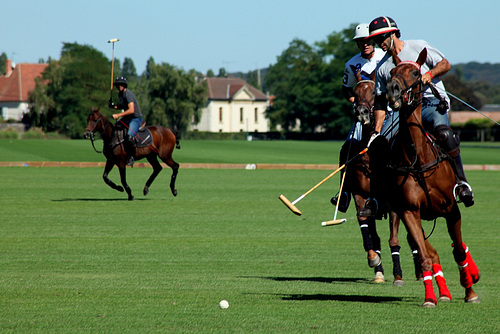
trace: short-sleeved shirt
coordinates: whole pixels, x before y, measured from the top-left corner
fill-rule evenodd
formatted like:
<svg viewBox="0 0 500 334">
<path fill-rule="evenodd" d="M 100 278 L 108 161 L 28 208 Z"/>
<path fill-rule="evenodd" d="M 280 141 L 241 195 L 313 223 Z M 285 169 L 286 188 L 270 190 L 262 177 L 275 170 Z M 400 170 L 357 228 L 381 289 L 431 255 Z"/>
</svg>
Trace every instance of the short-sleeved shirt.
<svg viewBox="0 0 500 334">
<path fill-rule="evenodd" d="M 353 57 L 346 63 L 343 78 L 343 85 L 350 88 L 355 86 L 357 82 L 356 76 L 351 67 L 353 66 L 360 71 L 362 78 L 369 79 L 370 75 L 376 68 L 380 60 L 384 57 L 385 53 L 384 51 L 375 47 L 373 56 L 369 59 L 363 58 L 360 53 L 359 53 Z"/>
<path fill-rule="evenodd" d="M 134 105 L 134 113 L 133 117 L 132 115 L 127 116 L 127 118 L 138 118 L 142 117 L 142 112 L 141 114 L 140 109 L 135 95 L 128 89 L 123 92 L 123 96 L 121 93 L 119 95 L 120 103 L 124 108 L 128 108 L 128 104 L 132 102 Z"/>
<path fill-rule="evenodd" d="M 425 63 L 421 65 L 421 73 L 423 74 L 433 68 L 445 57 L 440 51 L 433 47 L 425 41 L 421 40 L 409 40 L 404 41 L 404 45 L 398 56 L 401 61 L 416 61 L 421 51 L 425 48 L 427 48 L 427 58 Z M 391 74 L 390 72 L 395 66 L 391 56 L 387 53 L 379 63 L 376 74 L 375 85 L 375 91 L 376 95 L 382 95 L 386 93 L 386 88 L 391 79 Z M 449 98 L 445 92 L 445 88 L 442 80 L 438 77 L 434 77 L 432 80 L 433 84 L 437 87 L 438 92 L 446 99 L 449 106 L 450 104 Z M 431 90 L 428 86 L 426 86 L 422 97 L 433 101 L 436 99 Z"/>
</svg>

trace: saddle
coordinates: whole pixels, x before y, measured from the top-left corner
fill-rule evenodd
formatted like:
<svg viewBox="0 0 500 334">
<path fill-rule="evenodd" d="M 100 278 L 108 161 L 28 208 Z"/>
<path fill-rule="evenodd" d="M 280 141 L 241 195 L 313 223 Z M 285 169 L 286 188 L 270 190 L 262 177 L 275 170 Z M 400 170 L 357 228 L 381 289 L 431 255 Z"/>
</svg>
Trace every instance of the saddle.
<svg viewBox="0 0 500 334">
<path fill-rule="evenodd" d="M 142 123 L 135 137 L 136 147 L 139 148 L 145 147 L 151 145 L 153 141 L 153 137 L 151 132 L 146 125 L 146 122 L 142 122 Z M 124 142 L 127 135 L 128 129 L 122 122 L 116 122 L 114 132 L 113 138 L 114 137 L 113 143 L 114 143 L 113 147 L 117 146 Z"/>
</svg>

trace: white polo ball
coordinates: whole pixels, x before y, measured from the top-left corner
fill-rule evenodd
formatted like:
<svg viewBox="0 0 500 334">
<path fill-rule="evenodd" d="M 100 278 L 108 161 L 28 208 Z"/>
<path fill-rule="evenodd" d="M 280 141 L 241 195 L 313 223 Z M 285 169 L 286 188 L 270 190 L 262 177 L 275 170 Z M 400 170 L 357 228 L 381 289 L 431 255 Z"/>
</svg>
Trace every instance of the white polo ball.
<svg viewBox="0 0 500 334">
<path fill-rule="evenodd" d="M 219 307 L 222 309 L 227 309 L 229 306 L 229 302 L 226 300 L 221 300 L 219 303 Z"/>
</svg>

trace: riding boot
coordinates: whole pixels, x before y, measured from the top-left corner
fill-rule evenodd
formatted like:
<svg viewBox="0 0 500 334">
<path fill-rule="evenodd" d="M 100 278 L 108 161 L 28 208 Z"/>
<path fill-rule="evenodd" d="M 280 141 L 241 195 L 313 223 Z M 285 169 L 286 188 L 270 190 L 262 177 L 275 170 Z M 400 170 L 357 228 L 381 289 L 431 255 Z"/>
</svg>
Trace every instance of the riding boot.
<svg viewBox="0 0 500 334">
<path fill-rule="evenodd" d="M 343 213 L 347 212 L 351 199 L 350 187 L 348 177 L 346 176 L 344 184 L 341 183 L 342 190 L 343 190 L 341 194 L 337 193 L 334 197 L 332 197 L 330 201 L 332 205 L 336 206 L 339 201 L 341 202 L 338 205 L 338 210 Z M 351 150 L 357 147 L 357 140 L 347 140 L 343 145 L 340 152 L 339 161 L 339 165 L 344 165 L 350 157 L 348 156 Z M 341 171 L 340 181 L 344 179 L 344 174 L 347 167 Z"/>
<path fill-rule="evenodd" d="M 454 195 L 458 198 L 458 202 L 463 202 L 466 207 L 471 207 L 474 203 L 474 198 L 471 186 L 468 184 L 463 167 L 462 161 L 460 155 L 453 158 L 453 162 L 455 165 L 455 172 L 458 180 L 459 180 L 457 184 L 454 189 Z"/>
<path fill-rule="evenodd" d="M 130 135 L 127 137 L 125 148 L 125 149 L 127 153 L 127 165 L 132 167 L 135 162 L 134 158 L 136 153 L 136 147 L 135 140 L 134 136 Z"/>
<path fill-rule="evenodd" d="M 366 201 L 365 206 L 356 214 L 360 217 L 374 217 L 377 219 L 381 219 L 385 209 L 383 204 L 385 188 L 384 179 L 386 179 L 386 166 L 388 161 L 389 147 L 387 139 L 382 136 L 378 136 L 372 143 L 369 150 L 370 156 L 370 168 L 371 172 L 370 177 L 370 198 Z"/>
<path fill-rule="evenodd" d="M 454 189 L 454 194 L 457 199 L 457 202 L 463 202 L 466 207 L 471 207 L 474 203 L 472 190 L 466 179 L 460 154 L 460 150 L 459 146 L 460 142 L 459 138 L 455 135 L 449 126 L 445 125 L 438 125 L 434 130 L 437 142 L 440 146 L 451 158 L 451 162 L 457 181 L 457 183 Z"/>
</svg>

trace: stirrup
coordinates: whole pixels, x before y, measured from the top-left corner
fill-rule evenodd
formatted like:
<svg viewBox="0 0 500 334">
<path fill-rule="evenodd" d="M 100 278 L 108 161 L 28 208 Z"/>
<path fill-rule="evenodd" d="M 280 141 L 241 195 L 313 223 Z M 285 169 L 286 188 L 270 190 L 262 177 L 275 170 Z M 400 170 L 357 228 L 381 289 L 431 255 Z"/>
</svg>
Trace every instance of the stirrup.
<svg viewBox="0 0 500 334">
<path fill-rule="evenodd" d="M 471 186 L 465 181 L 459 181 L 454 187 L 453 192 L 455 199 L 457 203 L 461 203 L 463 202 L 466 207 L 472 206 L 474 203 L 474 197 Z M 461 196 L 464 192 L 467 193 L 471 193 L 469 194 L 465 194 L 465 196 Z M 465 186 L 465 190 L 461 190 L 464 188 Z"/>
<path fill-rule="evenodd" d="M 365 203 L 364 207 L 360 210 L 358 211 L 357 216 L 362 217 L 375 217 L 377 214 L 379 206 L 376 198 L 368 198 Z"/>
<path fill-rule="evenodd" d="M 344 213 L 346 213 L 348 209 L 350 202 L 351 198 L 351 194 L 345 191 L 340 194 L 338 193 L 333 197 L 332 197 L 330 201 L 332 205 L 337 206 L 337 202 L 340 201 L 339 205 L 338 206 L 338 210 Z"/>
</svg>

